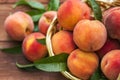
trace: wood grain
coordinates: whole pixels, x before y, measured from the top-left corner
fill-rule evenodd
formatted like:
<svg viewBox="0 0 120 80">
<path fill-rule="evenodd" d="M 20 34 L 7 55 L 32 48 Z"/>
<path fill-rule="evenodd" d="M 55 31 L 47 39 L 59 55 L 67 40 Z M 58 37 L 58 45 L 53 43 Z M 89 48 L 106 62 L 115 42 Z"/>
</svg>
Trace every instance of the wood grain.
<svg viewBox="0 0 120 80">
<path fill-rule="evenodd" d="M 22 53 L 20 54 L 13 54 L 7 53 L 0 51 L 0 80 L 69 80 L 67 79 L 60 73 L 52 73 L 44 72 L 39 70 L 31 71 L 18 69 L 15 64 L 17 62 L 25 64 L 29 62 L 27 61 Z M 24 11 L 28 10 L 29 9 L 23 6 L 18 7 L 14 9 L 12 8 L 14 7 L 12 7 L 14 3 L 18 1 L 19 0 L 0 0 L 0 49 L 5 48 L 11 47 L 17 45 L 18 43 L 12 40 L 6 32 L 4 28 L 4 22 L 6 18 L 9 14 L 14 12 L 17 11 L 21 10 Z M 36 0 L 44 4 L 44 5 L 48 5 L 46 4 L 50 1 L 48 0 Z M 61 4 L 64 1 L 66 0 L 61 0 Z"/>
<path fill-rule="evenodd" d="M 28 63 L 27 61 L 22 54 L 13 54 L 5 53 L 0 51 L 0 62 L 1 60 L 0 65 L 0 80 L 67 80 L 64 76 L 59 73 L 51 73 L 45 72 L 38 70 L 30 71 L 18 69 L 15 64 L 16 62 L 23 63 Z"/>
<path fill-rule="evenodd" d="M 13 9 L 13 4 L 0 4 L 0 34 L 1 32 L 0 37 L 0 41 L 11 41 L 11 39 L 6 32 L 4 26 L 4 22 L 7 17 L 14 12 L 19 11 L 26 11 L 29 9 L 26 7 L 22 6 L 16 7 L 18 8 Z"/>
<path fill-rule="evenodd" d="M 19 0 L 0 0 L 0 33 L 1 31 L 0 37 L 0 41 L 9 41 L 13 40 L 9 37 L 4 28 L 4 22 L 7 16 L 14 12 L 19 11 L 25 11 L 29 10 L 29 8 L 24 6 L 19 6 L 15 8 L 13 8 L 13 4 Z M 46 6 L 49 0 L 35 0 L 40 2 Z M 61 0 L 61 3 L 65 1 L 66 0 Z"/>
</svg>

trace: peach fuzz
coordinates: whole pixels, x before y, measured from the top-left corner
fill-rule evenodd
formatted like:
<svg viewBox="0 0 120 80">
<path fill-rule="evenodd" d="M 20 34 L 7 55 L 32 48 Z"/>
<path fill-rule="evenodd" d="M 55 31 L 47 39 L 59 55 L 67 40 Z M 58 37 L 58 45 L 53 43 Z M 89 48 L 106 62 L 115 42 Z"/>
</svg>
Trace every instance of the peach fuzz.
<svg viewBox="0 0 120 80">
<path fill-rule="evenodd" d="M 73 51 L 72 52 L 68 57 L 67 64 L 69 71 L 70 69 L 71 74 L 72 74 L 77 77 L 83 80 L 88 80 L 95 71 L 97 69 L 99 62 L 98 56 L 93 52 L 86 52 L 79 50 L 81 49 L 77 49 Z"/>
<path fill-rule="evenodd" d="M 120 8 L 120 7 L 112 7 L 114 8 L 110 8 L 104 11 L 103 14 L 103 22 L 105 22 L 106 18 L 108 17 L 106 16 L 110 16 L 108 15 L 112 13 L 111 12 L 115 10 L 119 10 Z"/>
<path fill-rule="evenodd" d="M 47 54 L 47 49 L 46 45 L 42 44 L 36 41 L 38 40 L 35 39 L 41 39 L 46 37 L 41 33 L 37 32 L 36 32 L 34 33 L 33 33 L 27 36 L 24 40 L 22 46 L 23 53 L 27 59 L 33 62 L 33 61 L 38 60 L 46 56 Z"/>
<path fill-rule="evenodd" d="M 50 24 L 55 16 L 57 16 L 57 12 L 55 11 L 48 11 L 44 13 L 43 14 L 39 20 L 38 27 L 40 32 L 44 34 L 45 36 L 46 34 L 48 29 L 50 25 Z"/>
<path fill-rule="evenodd" d="M 34 24 L 31 17 L 26 13 L 21 11 L 17 11 L 19 12 L 16 12 L 12 14 L 7 17 L 4 24 L 5 28 L 6 31 L 11 38 L 18 41 L 22 41 L 26 36 L 33 32 L 34 26 Z"/>
<path fill-rule="evenodd" d="M 92 18 L 91 13 L 91 9 L 86 3 L 82 2 L 81 1 L 82 12 L 83 10 L 82 14 L 83 13 L 82 19 L 91 19 Z"/>
<path fill-rule="evenodd" d="M 76 25 L 73 31 L 73 39 L 76 44 L 79 48 L 80 49 L 84 51 L 96 51 L 100 49 L 101 48 L 103 48 L 101 47 L 105 44 L 107 37 L 107 32 L 105 27 L 100 21 L 96 20 L 80 20 Z"/>
<path fill-rule="evenodd" d="M 120 50 L 118 49 L 114 50 L 112 50 L 107 53 L 102 59 L 101 64 L 101 69 L 105 76 L 110 80 L 117 80 L 117 78 L 120 72 Z"/>
<path fill-rule="evenodd" d="M 108 32 L 108 34 L 111 38 L 120 40 L 120 23 L 119 25 L 120 21 L 120 7 L 115 7 L 111 8 L 107 10 L 103 13 L 103 22 L 105 25 Z"/>
<path fill-rule="evenodd" d="M 73 40 L 73 36 L 72 32 L 62 30 L 58 32 L 53 35 L 51 41 L 52 39 L 52 44 L 53 52 L 57 55 L 58 54 L 65 53 L 70 54 L 76 47 L 76 46 Z"/>
<path fill-rule="evenodd" d="M 68 30 L 72 31 L 74 28 L 74 27 L 78 21 L 85 18 L 89 18 L 91 10 L 90 9 L 86 4 L 86 3 L 81 2 L 83 1 L 77 0 L 67 0 L 62 4 L 61 5 L 58 10 L 57 15 L 58 21 L 60 25 L 64 28 L 66 29 L 64 30 Z"/>
<path fill-rule="evenodd" d="M 107 38 L 107 40 L 102 48 L 95 52 L 99 55 L 99 57 L 102 59 L 104 55 L 108 53 L 109 51 L 117 49 L 120 49 L 120 45 L 119 41 L 115 39 Z"/>
</svg>

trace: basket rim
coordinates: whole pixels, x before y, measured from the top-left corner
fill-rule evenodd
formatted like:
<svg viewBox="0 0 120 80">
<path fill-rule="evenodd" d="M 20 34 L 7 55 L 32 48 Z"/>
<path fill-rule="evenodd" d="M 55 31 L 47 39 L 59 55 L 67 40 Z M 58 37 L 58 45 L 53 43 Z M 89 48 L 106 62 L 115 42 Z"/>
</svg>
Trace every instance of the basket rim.
<svg viewBox="0 0 120 80">
<path fill-rule="evenodd" d="M 55 16 L 50 25 L 47 31 L 46 38 L 46 44 L 48 51 L 49 56 L 54 56 L 54 53 L 52 49 L 52 45 L 51 38 L 53 34 L 53 30 L 55 26 L 54 26 L 58 21 L 57 20 L 57 16 Z M 61 71 L 62 74 L 67 78 L 73 80 L 83 80 L 81 79 L 80 79 L 74 76 L 67 71 Z"/>
</svg>

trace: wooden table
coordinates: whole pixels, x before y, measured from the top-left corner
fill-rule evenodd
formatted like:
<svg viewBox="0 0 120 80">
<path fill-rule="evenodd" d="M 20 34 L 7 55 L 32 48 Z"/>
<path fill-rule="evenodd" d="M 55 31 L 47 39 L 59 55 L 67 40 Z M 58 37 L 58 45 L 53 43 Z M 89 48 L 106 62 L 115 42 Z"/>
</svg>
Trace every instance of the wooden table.
<svg viewBox="0 0 120 80">
<path fill-rule="evenodd" d="M 69 80 L 67 79 L 60 73 L 51 73 L 40 71 L 36 70 L 38 71 L 28 71 L 22 70 L 17 68 L 15 64 L 16 61 L 23 63 L 27 63 L 27 61 L 23 55 L 21 54 L 23 53 L 19 54 L 13 54 L 5 53 L 1 51 L 0 52 L 0 80 Z M 12 12 L 14 12 L 20 10 L 26 10 L 26 8 L 24 7 L 18 7 L 14 9 L 13 10 L 12 5 L 18 0 L 0 0 L 0 49 L 5 48 L 6 48 L 16 45 L 17 43 L 10 38 L 7 34 L 4 29 L 4 21 L 7 16 Z M 47 4 L 49 0 L 36 0 L 39 1 L 45 5 Z M 65 0 L 61 0 L 62 3 Z"/>
</svg>

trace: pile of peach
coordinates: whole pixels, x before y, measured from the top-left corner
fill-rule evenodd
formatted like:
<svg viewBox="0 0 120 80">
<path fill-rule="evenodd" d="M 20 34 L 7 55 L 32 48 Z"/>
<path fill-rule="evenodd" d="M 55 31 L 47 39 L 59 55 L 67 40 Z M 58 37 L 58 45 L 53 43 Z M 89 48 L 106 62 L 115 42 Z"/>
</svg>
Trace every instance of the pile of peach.
<svg viewBox="0 0 120 80">
<path fill-rule="evenodd" d="M 31 16 L 30 17 L 27 13 L 20 11 L 14 13 L 13 14 L 8 16 L 5 21 L 4 26 L 6 31 L 13 40 L 17 41 L 21 41 L 23 42 L 22 45 L 22 50 L 24 54 L 27 59 L 33 62 L 33 61 L 38 60 L 41 58 L 45 57 L 47 55 L 48 51 L 46 45 L 38 42 L 37 39 L 44 39 L 46 37 L 46 33 L 51 21 L 52 21 L 52 20 L 57 14 L 57 12 L 55 11 L 49 11 L 44 13 L 39 20 L 38 24 L 39 32 L 35 32 L 33 31 L 34 29 L 34 24 L 32 19 Z"/>
<path fill-rule="evenodd" d="M 116 80 L 120 72 L 120 46 L 119 42 L 120 38 L 120 7 L 117 7 L 111 8 L 103 12 L 103 17 L 102 22 L 94 19 L 91 17 L 92 11 L 90 7 L 85 3 L 80 1 L 81 0 L 66 0 L 59 8 L 57 12 L 55 11 L 49 11 L 44 13 L 40 19 L 39 22 L 38 27 L 39 25 L 40 32 L 33 32 L 34 27 L 34 23 L 29 15 L 23 12 L 17 12 L 7 17 L 5 21 L 5 28 L 7 32 L 11 37 L 13 39 L 19 41 L 23 41 L 22 47 L 23 51 L 24 54 L 27 59 L 31 61 L 34 61 L 41 58 L 46 56 L 47 54 L 47 50 L 46 45 L 38 43 L 35 39 L 41 39 L 45 38 L 47 31 L 48 28 L 51 22 L 55 16 L 57 16 L 58 22 L 57 28 L 62 27 L 63 29 L 56 32 L 51 38 L 53 51 L 54 51 L 55 55 L 63 53 L 69 54 L 69 56 L 67 62 L 68 68 L 71 74 L 79 78 L 84 80 L 88 80 L 100 65 L 102 71 L 106 77 L 110 80 Z"/>
</svg>

